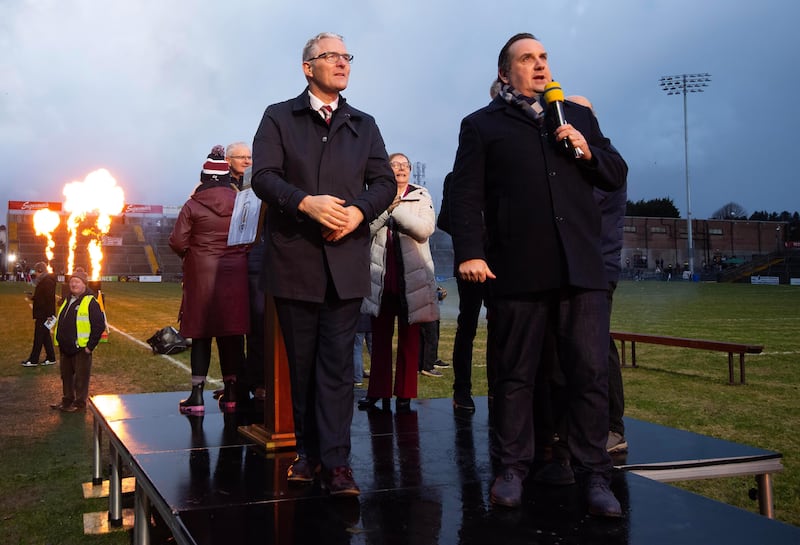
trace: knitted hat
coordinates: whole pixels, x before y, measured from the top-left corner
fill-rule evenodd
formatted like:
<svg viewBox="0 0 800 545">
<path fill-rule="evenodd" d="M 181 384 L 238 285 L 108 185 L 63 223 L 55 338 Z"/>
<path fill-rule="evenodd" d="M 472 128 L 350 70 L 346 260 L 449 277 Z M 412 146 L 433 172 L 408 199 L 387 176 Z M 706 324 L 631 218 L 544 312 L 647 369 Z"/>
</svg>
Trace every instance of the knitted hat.
<svg viewBox="0 0 800 545">
<path fill-rule="evenodd" d="M 229 183 L 229 165 L 225 158 L 225 151 L 222 145 L 217 145 L 213 147 L 204 164 L 201 173 L 201 182 L 217 181 L 222 182 Z"/>
<path fill-rule="evenodd" d="M 74 271 L 71 276 L 71 278 L 77 278 L 81 280 L 84 284 L 88 286 L 89 279 L 87 274 L 83 268 L 78 267 Z"/>
</svg>

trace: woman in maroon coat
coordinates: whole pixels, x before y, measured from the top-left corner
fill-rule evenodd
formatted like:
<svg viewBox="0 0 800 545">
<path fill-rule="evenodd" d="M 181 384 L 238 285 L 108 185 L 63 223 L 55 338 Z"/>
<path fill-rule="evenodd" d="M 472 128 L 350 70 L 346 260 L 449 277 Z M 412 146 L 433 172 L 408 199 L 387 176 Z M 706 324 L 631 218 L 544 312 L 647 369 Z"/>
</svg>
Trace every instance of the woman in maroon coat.
<svg viewBox="0 0 800 545">
<path fill-rule="evenodd" d="M 181 413 L 199 414 L 204 412 L 203 389 L 210 364 L 212 337 L 216 337 L 222 375 L 225 386 L 220 406 L 225 410 L 236 410 L 236 372 L 242 364 L 244 334 L 248 333 L 249 321 L 246 246 L 227 246 L 228 231 L 237 191 L 232 187 L 228 167 L 222 146 L 215 146 L 203 167 L 200 184 L 181 210 L 169 240 L 170 247 L 183 259 L 183 296 L 179 318 L 181 335 L 192 339 L 191 357 L 192 379 L 192 391 L 190 396 L 179 404 Z"/>
</svg>

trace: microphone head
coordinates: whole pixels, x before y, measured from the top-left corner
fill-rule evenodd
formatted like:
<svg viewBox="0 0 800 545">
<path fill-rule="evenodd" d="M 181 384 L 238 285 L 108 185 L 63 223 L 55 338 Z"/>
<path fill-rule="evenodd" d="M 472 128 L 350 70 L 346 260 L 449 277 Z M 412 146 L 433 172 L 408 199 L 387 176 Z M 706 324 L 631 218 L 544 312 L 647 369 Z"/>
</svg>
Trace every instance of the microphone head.
<svg viewBox="0 0 800 545">
<path fill-rule="evenodd" d="M 545 103 L 549 105 L 554 102 L 563 102 L 565 98 L 562 88 L 558 82 L 554 81 L 546 84 L 543 96 Z"/>
</svg>

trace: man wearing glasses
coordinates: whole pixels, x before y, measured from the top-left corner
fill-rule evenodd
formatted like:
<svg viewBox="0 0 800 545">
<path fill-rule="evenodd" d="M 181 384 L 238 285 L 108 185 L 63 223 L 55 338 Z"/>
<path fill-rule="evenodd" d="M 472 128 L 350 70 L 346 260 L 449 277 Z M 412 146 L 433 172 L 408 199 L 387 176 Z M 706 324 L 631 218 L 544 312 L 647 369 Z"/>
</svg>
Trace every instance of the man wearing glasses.
<svg viewBox="0 0 800 545">
<path fill-rule="evenodd" d="M 303 50 L 302 67 L 308 86 L 298 97 L 267 107 L 253 141 L 253 190 L 269 206 L 265 226 L 266 247 L 263 271 L 267 291 L 273 295 L 289 361 L 297 455 L 287 474 L 290 482 L 311 483 L 322 468 L 322 484 L 333 495 L 351 496 L 360 494 L 350 467 L 350 428 L 353 412 L 352 349 L 362 298 L 369 294 L 369 223 L 390 205 L 397 191 L 383 140 L 373 117 L 350 106 L 339 93 L 347 87 L 353 56 L 348 53 L 341 35 L 322 33 L 309 40 Z"/>
<path fill-rule="evenodd" d="M 250 148 L 248 144 L 244 142 L 235 142 L 227 146 L 226 151 L 226 159 L 229 164 L 231 181 L 241 190 L 243 186 L 245 169 L 252 166 L 252 156 Z"/>
</svg>

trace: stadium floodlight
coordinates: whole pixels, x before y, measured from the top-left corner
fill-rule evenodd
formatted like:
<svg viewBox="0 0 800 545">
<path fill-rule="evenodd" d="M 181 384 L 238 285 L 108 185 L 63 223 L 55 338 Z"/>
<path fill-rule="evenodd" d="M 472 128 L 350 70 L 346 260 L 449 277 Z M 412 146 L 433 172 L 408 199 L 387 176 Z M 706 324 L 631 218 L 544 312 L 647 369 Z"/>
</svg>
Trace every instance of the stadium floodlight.
<svg viewBox="0 0 800 545">
<path fill-rule="evenodd" d="M 689 176 L 688 147 L 687 102 L 687 93 L 693 93 L 704 92 L 704 88 L 708 86 L 711 81 L 711 75 L 706 73 L 684 74 L 660 77 L 659 84 L 662 90 L 669 95 L 683 94 L 683 98 L 685 169 L 686 203 L 687 223 L 688 255 L 690 275 L 694 276 L 694 248 L 692 228 L 691 198 Z"/>
</svg>

